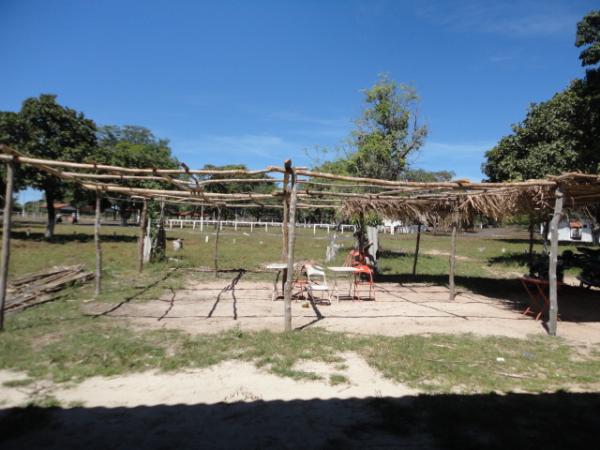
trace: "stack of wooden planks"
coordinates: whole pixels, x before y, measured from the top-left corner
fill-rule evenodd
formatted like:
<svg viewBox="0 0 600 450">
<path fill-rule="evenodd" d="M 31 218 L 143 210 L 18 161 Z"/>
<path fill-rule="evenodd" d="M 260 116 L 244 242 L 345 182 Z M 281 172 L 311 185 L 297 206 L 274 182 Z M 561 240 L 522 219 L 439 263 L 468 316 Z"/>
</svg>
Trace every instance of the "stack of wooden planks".
<svg viewBox="0 0 600 450">
<path fill-rule="evenodd" d="M 84 265 L 75 265 L 73 266 L 55 266 L 49 269 L 35 273 L 31 273 L 15 279 L 9 284 L 8 289 L 5 307 L 6 312 L 13 312 L 22 310 L 36 305 L 54 300 L 60 296 L 63 289 L 74 284 L 82 283 L 93 279 L 94 275 L 90 272 L 84 272 Z"/>
</svg>

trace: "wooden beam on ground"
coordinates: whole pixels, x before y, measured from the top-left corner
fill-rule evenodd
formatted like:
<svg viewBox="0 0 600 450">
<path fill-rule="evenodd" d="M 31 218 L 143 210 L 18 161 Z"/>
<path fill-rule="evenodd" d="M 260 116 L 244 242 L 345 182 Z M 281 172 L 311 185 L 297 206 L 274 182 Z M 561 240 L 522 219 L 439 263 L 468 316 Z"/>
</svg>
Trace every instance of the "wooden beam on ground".
<svg viewBox="0 0 600 450">
<path fill-rule="evenodd" d="M 95 252 L 96 260 L 95 283 L 95 297 L 99 296 L 101 292 L 102 266 L 102 252 L 100 238 L 101 212 L 101 196 L 100 191 L 96 191 L 95 217 L 94 232 Z"/>
<path fill-rule="evenodd" d="M 553 216 L 550 224 L 551 244 L 549 260 L 549 299 L 550 303 L 549 310 L 549 314 L 548 331 L 551 336 L 556 336 L 557 330 L 558 307 L 557 294 L 558 289 L 557 280 L 558 237 L 558 228 L 562 213 L 564 196 L 560 188 L 557 188 L 555 194 L 555 203 Z"/>
<path fill-rule="evenodd" d="M 414 276 L 416 275 L 416 271 L 418 259 L 420 243 L 421 233 L 421 223 L 418 224 L 415 252 L 413 265 L 412 274 Z"/>
<path fill-rule="evenodd" d="M 451 237 L 451 250 L 449 260 L 449 298 L 451 301 L 455 299 L 456 292 L 455 291 L 455 277 L 456 255 L 456 243 L 457 225 L 457 221 L 455 216 L 453 219 Z"/>
<path fill-rule="evenodd" d="M 146 230 L 147 214 L 147 209 L 148 205 L 146 199 L 143 199 L 143 204 L 142 211 L 140 217 L 139 229 L 138 254 L 138 272 L 142 272 L 144 263 L 144 242 Z"/>
<path fill-rule="evenodd" d="M 14 185 L 14 175 L 15 167 L 13 161 L 6 163 L 6 178 L 5 201 L 3 217 L 2 244 L 2 248 L 0 256 L 0 331 L 4 330 L 4 313 L 6 297 L 8 273 L 10 254 L 11 222 L 12 218 L 13 193 Z"/>
<path fill-rule="evenodd" d="M 290 178 L 291 188 L 288 225 L 288 243 L 287 266 L 287 273 L 284 291 L 284 327 L 285 331 L 292 331 L 292 320 L 291 305 L 292 289 L 294 273 L 295 234 L 296 224 L 297 183 L 296 180 L 296 175 L 293 168 L 291 168 Z"/>
</svg>

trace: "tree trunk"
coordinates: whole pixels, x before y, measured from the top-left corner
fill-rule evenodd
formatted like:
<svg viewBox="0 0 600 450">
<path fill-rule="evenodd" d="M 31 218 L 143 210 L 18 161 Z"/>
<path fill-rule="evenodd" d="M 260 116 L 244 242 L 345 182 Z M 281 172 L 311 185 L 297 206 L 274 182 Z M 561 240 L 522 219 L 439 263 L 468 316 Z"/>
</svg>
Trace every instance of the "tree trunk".
<svg viewBox="0 0 600 450">
<path fill-rule="evenodd" d="M 287 266 L 286 278 L 284 288 L 284 331 L 292 331 L 292 316 L 291 305 L 294 271 L 295 236 L 297 193 L 297 188 L 296 175 L 291 168 L 290 179 L 291 189 L 289 211 L 288 225 Z"/>
<path fill-rule="evenodd" d="M 419 253 L 420 242 L 421 234 L 421 225 L 419 222 L 418 227 L 417 234 L 415 251 L 413 264 L 412 275 L 414 276 L 416 275 L 416 271 Z"/>
<path fill-rule="evenodd" d="M 46 239 L 51 240 L 54 236 L 54 231 L 56 219 L 56 214 L 54 206 L 54 194 L 53 190 L 48 188 L 49 189 L 45 189 L 45 194 L 47 210 L 47 222 L 45 232 L 44 234 Z"/>
</svg>

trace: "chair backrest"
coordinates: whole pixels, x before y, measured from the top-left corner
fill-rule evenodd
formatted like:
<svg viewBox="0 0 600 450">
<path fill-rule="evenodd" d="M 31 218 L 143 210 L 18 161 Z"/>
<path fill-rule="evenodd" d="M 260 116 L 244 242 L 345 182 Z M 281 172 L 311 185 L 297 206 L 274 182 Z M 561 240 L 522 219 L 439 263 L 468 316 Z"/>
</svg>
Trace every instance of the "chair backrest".
<svg viewBox="0 0 600 450">
<path fill-rule="evenodd" d="M 308 281 L 310 282 L 314 282 L 319 281 L 315 278 L 321 277 L 323 283 L 326 283 L 326 276 L 325 272 L 322 267 L 310 265 L 306 265 L 305 267 Z"/>
</svg>

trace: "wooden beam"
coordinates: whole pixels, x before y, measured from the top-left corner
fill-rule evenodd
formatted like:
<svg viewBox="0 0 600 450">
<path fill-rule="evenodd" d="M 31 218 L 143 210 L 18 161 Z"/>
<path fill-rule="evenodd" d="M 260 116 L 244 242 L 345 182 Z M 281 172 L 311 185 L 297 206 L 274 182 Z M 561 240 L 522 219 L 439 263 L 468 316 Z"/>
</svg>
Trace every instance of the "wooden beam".
<svg viewBox="0 0 600 450">
<path fill-rule="evenodd" d="M 551 244 L 549 260 L 549 302 L 550 300 L 549 314 L 548 331 L 551 336 L 556 336 L 557 330 L 558 305 L 557 296 L 558 287 L 557 282 L 557 276 L 558 240 L 558 227 L 562 214 L 564 196 L 560 188 L 557 188 L 555 194 L 555 203 L 553 216 L 550 224 Z"/>
<path fill-rule="evenodd" d="M 293 168 L 290 169 L 290 176 L 291 190 L 289 211 L 288 228 L 288 244 L 287 267 L 287 273 L 284 291 L 284 327 L 285 331 L 292 331 L 292 326 L 291 299 L 292 295 L 292 288 L 294 273 L 295 234 L 296 224 L 297 183 L 296 180 L 296 175 Z"/>
<path fill-rule="evenodd" d="M 147 214 L 147 200 L 143 198 L 143 205 L 140 217 L 139 230 L 138 253 L 138 271 L 142 273 L 144 262 L 143 263 L 144 256 L 144 242 L 146 230 Z"/>
<path fill-rule="evenodd" d="M 456 244 L 457 224 L 456 215 L 453 219 L 452 227 L 451 240 L 451 251 L 449 259 L 449 298 L 451 301 L 455 299 L 456 292 L 455 291 L 455 277 L 456 255 Z"/>
<path fill-rule="evenodd" d="M 6 178 L 5 201 L 3 217 L 2 244 L 2 248 L 0 256 L 0 331 L 4 330 L 4 312 L 6 296 L 10 251 L 11 226 L 14 183 L 14 175 L 15 167 L 13 161 L 6 163 Z"/>
<path fill-rule="evenodd" d="M 94 236 L 96 260 L 95 283 L 95 297 L 99 296 L 101 292 L 102 266 L 102 252 L 100 238 L 101 212 L 101 195 L 99 190 L 96 193 L 95 215 Z"/>
<path fill-rule="evenodd" d="M 418 259 L 420 243 L 421 233 L 421 223 L 419 223 L 418 226 L 416 243 L 414 259 L 412 273 L 413 277 L 414 276 L 416 275 L 416 271 Z"/>
</svg>

